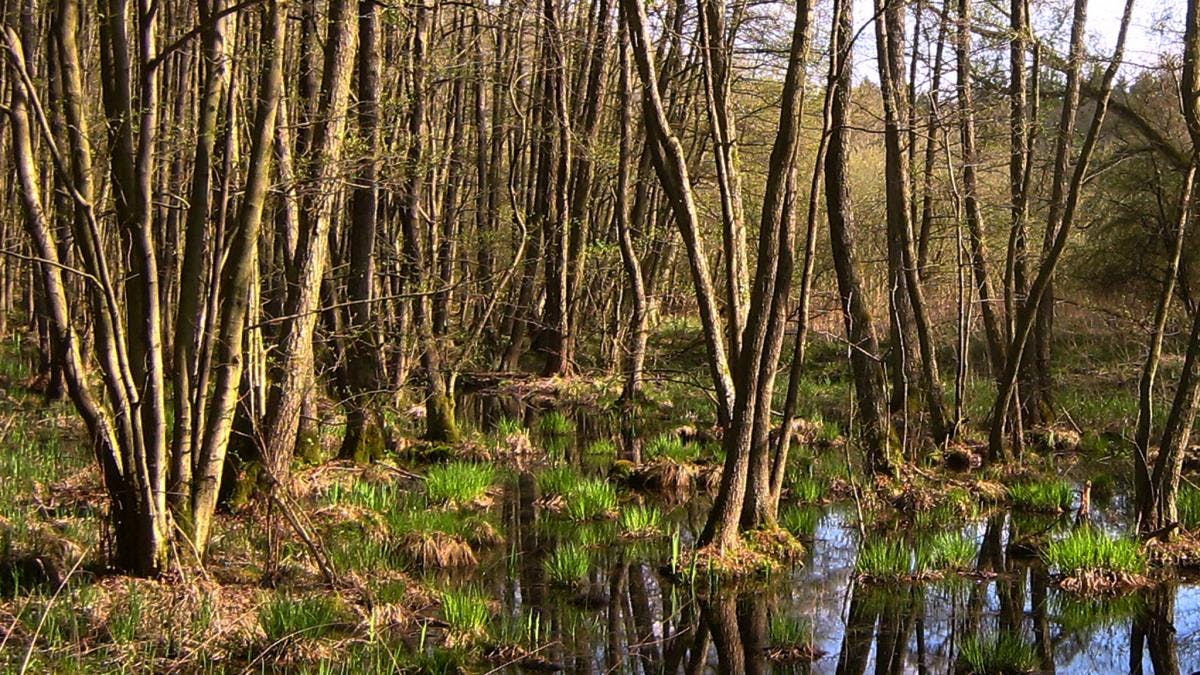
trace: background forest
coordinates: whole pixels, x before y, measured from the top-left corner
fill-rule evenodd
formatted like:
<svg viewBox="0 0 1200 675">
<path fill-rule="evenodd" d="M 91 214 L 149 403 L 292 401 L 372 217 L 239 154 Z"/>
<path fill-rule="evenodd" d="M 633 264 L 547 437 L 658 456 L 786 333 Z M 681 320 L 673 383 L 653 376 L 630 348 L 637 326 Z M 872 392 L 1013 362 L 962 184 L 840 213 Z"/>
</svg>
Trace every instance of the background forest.
<svg viewBox="0 0 1200 675">
<path fill-rule="evenodd" d="M 1169 673 L 1200 659 L 1178 636 L 1174 605 L 1200 602 L 1185 574 L 1200 562 L 1200 492 L 1189 482 L 1200 387 L 1200 276 L 1193 193 L 1200 140 L 1200 11 L 1195 0 L 1151 7 L 1094 0 L 799 0 L 543 0 L 538 2 L 315 0 L 4 0 L 0 165 L 0 663 L 17 671 L 314 670 L 447 672 L 521 666 L 649 672 L 824 667 L 963 671 L 1104 670 L 1083 657 L 1100 645 Z"/>
</svg>

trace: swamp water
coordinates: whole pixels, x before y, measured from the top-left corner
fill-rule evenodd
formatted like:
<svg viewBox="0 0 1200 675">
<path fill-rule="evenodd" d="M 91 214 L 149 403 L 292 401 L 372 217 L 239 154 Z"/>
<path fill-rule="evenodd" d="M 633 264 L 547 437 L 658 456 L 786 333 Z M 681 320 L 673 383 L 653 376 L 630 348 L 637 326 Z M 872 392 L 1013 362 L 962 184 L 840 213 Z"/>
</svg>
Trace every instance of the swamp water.
<svg viewBox="0 0 1200 675">
<path fill-rule="evenodd" d="M 701 574 L 672 579 L 668 570 L 678 550 L 686 550 L 704 524 L 709 499 L 691 493 L 678 498 L 649 498 L 664 513 L 663 537 L 623 540 L 614 521 L 576 522 L 552 514 L 535 502 L 537 467 L 518 468 L 494 508 L 505 529 L 505 543 L 483 553 L 475 570 L 436 574 L 441 586 L 476 589 L 499 604 L 491 620 L 534 655 L 523 667 L 558 667 L 569 673 L 749 672 L 884 673 L 960 673 L 971 654 L 990 650 L 994 665 L 1003 657 L 1042 673 L 1189 673 L 1200 669 L 1200 586 L 1190 581 L 1169 582 L 1117 597 L 1085 598 L 1059 590 L 1040 558 L 1008 545 L 1034 533 L 1049 535 L 1071 529 L 1070 516 L 1052 518 L 994 509 L 969 517 L 912 525 L 873 525 L 868 535 L 911 544 L 938 531 L 960 533 L 976 544 L 969 572 L 922 582 L 871 583 L 858 579 L 855 570 L 862 537 L 853 503 L 808 507 L 803 560 L 764 579 L 722 586 Z M 612 460 L 587 456 L 590 442 L 613 435 L 616 423 L 604 415 L 578 414 L 574 431 L 557 451 L 584 473 L 603 474 Z M 523 419 L 527 428 L 536 429 L 538 412 L 516 402 L 464 400 L 462 417 L 486 432 L 502 417 Z M 586 581 L 562 587 L 549 581 L 546 562 L 558 548 L 575 545 L 589 550 Z M 1114 531 L 1128 527 L 1120 494 L 1092 508 L 1096 524 Z M 501 656 L 492 659 L 501 671 L 521 672 Z"/>
</svg>

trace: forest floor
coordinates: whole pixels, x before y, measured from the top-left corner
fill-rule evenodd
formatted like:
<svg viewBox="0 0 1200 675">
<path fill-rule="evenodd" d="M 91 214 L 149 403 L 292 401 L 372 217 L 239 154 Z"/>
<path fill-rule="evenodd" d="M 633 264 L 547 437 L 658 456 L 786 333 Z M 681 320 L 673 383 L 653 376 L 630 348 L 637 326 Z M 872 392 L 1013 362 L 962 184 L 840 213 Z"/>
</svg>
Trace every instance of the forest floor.
<svg viewBox="0 0 1200 675">
<path fill-rule="evenodd" d="M 828 627 L 846 610 L 832 601 L 856 580 L 868 588 L 904 582 L 967 598 L 961 590 L 1042 573 L 1059 598 L 1054 620 L 1083 631 L 1097 622 L 1127 619 L 1140 609 L 1125 598 L 1179 577 L 1181 568 L 1197 559 L 1193 541 L 1150 548 L 1128 538 L 1128 431 L 1133 425 L 1139 344 L 1116 331 L 1066 331 L 1058 347 L 1060 420 L 1016 467 L 980 467 L 981 440 L 991 384 L 972 378 L 962 405 L 966 434 L 952 448 L 913 448 L 910 466 L 899 479 L 865 484 L 856 465 L 842 352 L 836 343 L 814 343 L 801 387 L 803 406 L 779 524 L 810 549 L 797 560 L 760 563 L 748 585 L 709 574 L 689 553 L 719 479 L 722 455 L 698 364 L 686 362 L 695 333 L 680 323 L 656 334 L 647 395 L 635 434 L 622 436 L 614 402 L 620 386 L 616 378 L 498 381 L 459 398 L 459 415 L 468 440 L 453 449 L 409 441 L 370 466 L 328 460 L 340 442 L 340 421 L 332 416 L 317 426 L 321 452 L 296 465 L 283 498 L 316 544 L 310 547 L 255 485 L 221 514 L 205 566 L 190 551 L 174 547 L 170 574 L 155 580 L 125 578 L 105 571 L 105 495 L 69 403 L 44 403 L 18 345 L 5 345 L 0 373 L 0 669 L 32 672 L 483 672 L 506 668 L 579 670 L 592 661 L 623 672 L 642 660 L 672 671 L 692 659 L 705 660 L 722 627 L 719 597 L 745 598 L 745 589 L 766 589 L 759 633 L 733 627 L 747 654 L 795 664 L 824 659 L 853 634 Z M 399 438 L 419 437 L 419 407 L 399 406 L 387 416 Z M 1200 491 L 1186 487 L 1182 519 L 1188 528 L 1200 526 Z M 1090 486 L 1093 526 L 1079 528 L 1072 519 L 1084 485 Z M 998 655 L 1007 646 L 992 642 L 958 646 L 957 659 Z M 620 445 L 632 437 L 640 445 L 641 463 L 618 460 Z M 1004 606 L 958 599 L 977 612 L 1003 617 Z M 1161 382 L 1180 366 L 1168 360 Z M 1028 657 L 1024 641 L 1012 653 Z"/>
</svg>

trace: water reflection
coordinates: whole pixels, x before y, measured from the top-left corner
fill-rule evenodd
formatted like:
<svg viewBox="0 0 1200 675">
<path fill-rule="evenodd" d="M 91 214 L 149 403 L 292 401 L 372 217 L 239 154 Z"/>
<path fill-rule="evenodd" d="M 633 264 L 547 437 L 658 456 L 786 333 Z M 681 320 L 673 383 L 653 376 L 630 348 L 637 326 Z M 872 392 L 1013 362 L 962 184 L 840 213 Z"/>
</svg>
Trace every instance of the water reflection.
<svg viewBox="0 0 1200 675">
<path fill-rule="evenodd" d="M 745 584 L 737 588 L 712 587 L 706 578 L 679 585 L 662 575 L 672 547 L 668 539 L 611 545 L 597 549 L 586 582 L 573 589 L 550 585 L 544 563 L 555 547 L 605 530 L 566 521 L 538 507 L 537 480 L 528 469 L 512 478 L 501 505 L 508 543 L 485 559 L 475 576 L 455 582 L 485 584 L 502 605 L 496 620 L 522 625 L 541 666 L 554 665 L 569 673 L 834 673 L 846 675 L 961 672 L 965 647 L 991 644 L 1001 636 L 1026 654 L 1039 673 L 1190 673 L 1200 668 L 1200 588 L 1190 583 L 1166 583 L 1123 597 L 1086 600 L 1062 594 L 1028 544 L 1071 525 L 1068 520 L 993 512 L 960 526 L 978 546 L 971 574 L 928 583 L 879 585 L 858 582 L 853 574 L 860 541 L 852 509 L 832 507 L 821 513 L 802 565 L 766 583 Z M 470 412 L 480 429 L 491 428 L 505 417 L 536 427 L 538 408 L 493 397 L 478 397 L 470 405 L 488 406 Z M 693 495 L 681 502 L 660 504 L 684 548 L 703 524 L 708 504 Z M 613 415 L 577 425 L 578 445 L 597 436 L 612 438 L 619 434 L 620 419 Z M 1121 498 L 1095 516 L 1102 528 L 1122 529 Z M 780 639 L 804 636 L 804 651 L 780 643 Z M 621 443 L 617 452 L 630 456 L 637 445 Z M 913 537 L 912 527 L 899 529 L 894 536 Z"/>
<path fill-rule="evenodd" d="M 711 588 L 703 578 L 691 585 L 671 583 L 659 570 L 668 560 L 669 542 L 612 547 L 599 553 L 585 585 L 570 590 L 550 586 L 542 563 L 554 546 L 573 537 L 571 526 L 556 527 L 551 516 L 536 509 L 536 480 L 525 472 L 511 486 L 505 512 L 510 528 L 509 547 L 479 571 L 503 603 L 506 620 L 535 621 L 541 629 L 538 656 L 570 673 L 832 673 L 851 675 L 907 673 L 952 673 L 959 670 L 964 645 L 1007 635 L 1029 653 L 1040 673 L 1188 673 L 1200 666 L 1200 593 L 1195 587 L 1166 584 L 1120 598 L 1083 600 L 1058 592 L 1043 564 L 1011 553 L 1007 544 L 1020 539 L 1024 523 L 1001 512 L 969 526 L 980 548 L 973 575 L 922 584 L 875 585 L 856 581 L 853 574 L 858 538 L 849 513 L 833 509 L 823 515 L 802 567 L 769 583 L 733 589 Z M 806 652 L 814 660 L 779 661 L 776 624 L 805 626 Z M 703 522 L 698 509 L 685 505 L 671 512 L 672 521 L 685 532 Z"/>
</svg>

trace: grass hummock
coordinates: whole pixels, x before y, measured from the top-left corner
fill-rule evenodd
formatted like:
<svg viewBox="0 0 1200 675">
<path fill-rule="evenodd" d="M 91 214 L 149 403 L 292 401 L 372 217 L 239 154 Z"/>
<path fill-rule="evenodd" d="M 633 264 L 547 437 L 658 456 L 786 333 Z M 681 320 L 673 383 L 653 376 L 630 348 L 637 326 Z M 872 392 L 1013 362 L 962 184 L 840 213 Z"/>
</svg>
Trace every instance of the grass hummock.
<svg viewBox="0 0 1200 675">
<path fill-rule="evenodd" d="M 614 487 L 604 479 L 586 478 L 577 483 L 564 497 L 565 501 L 565 513 L 570 517 L 576 520 L 588 520 L 607 517 L 616 511 L 618 498 Z"/>
<path fill-rule="evenodd" d="M 961 572 L 969 569 L 977 551 L 975 541 L 959 533 L 943 532 L 918 542 L 914 547 L 902 541 L 877 538 L 868 539 L 860 549 L 856 567 L 857 574 L 863 579 L 879 582 L 938 578 L 949 572 Z"/>
<path fill-rule="evenodd" d="M 338 626 L 346 621 L 345 612 L 334 598 L 327 596 L 316 596 L 297 598 L 282 596 L 274 598 L 260 609 L 258 616 L 259 623 L 270 644 L 301 638 L 318 638 L 330 635 Z"/>
<path fill-rule="evenodd" d="M 497 471 L 495 467 L 490 465 L 466 462 L 454 462 L 446 465 L 432 467 L 426 475 L 425 491 L 431 502 L 458 505 L 473 502 L 481 498 L 496 481 Z"/>
<path fill-rule="evenodd" d="M 1063 589 L 1082 592 L 1104 592 L 1140 584 L 1146 567 L 1146 559 L 1138 541 L 1125 537 L 1114 537 L 1094 527 L 1083 527 L 1073 531 L 1066 537 L 1052 541 L 1046 549 L 1044 555 L 1047 565 L 1062 576 Z"/>
<path fill-rule="evenodd" d="M 1071 508 L 1074 498 L 1074 489 L 1068 482 L 1060 479 L 1018 483 L 1008 487 L 1009 496 L 1014 508 L 1042 512 L 1062 512 L 1067 511 Z"/>
<path fill-rule="evenodd" d="M 635 504 L 622 509 L 619 520 L 621 530 L 623 535 L 630 538 L 649 537 L 656 536 L 662 533 L 662 525 L 663 517 L 661 511 L 653 506 Z"/>
</svg>

